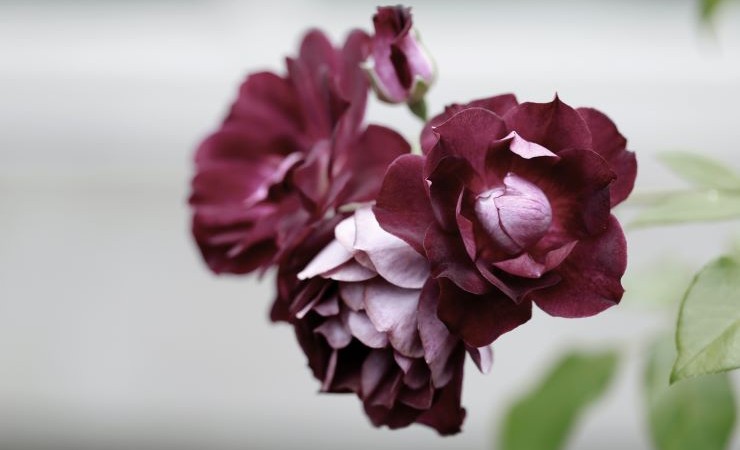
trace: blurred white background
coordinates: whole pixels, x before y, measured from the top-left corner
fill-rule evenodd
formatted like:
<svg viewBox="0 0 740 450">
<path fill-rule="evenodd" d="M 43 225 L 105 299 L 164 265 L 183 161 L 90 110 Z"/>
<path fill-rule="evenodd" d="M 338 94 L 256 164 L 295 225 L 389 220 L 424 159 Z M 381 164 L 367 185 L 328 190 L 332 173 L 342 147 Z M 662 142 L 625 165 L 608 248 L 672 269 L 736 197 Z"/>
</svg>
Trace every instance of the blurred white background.
<svg viewBox="0 0 740 450">
<path fill-rule="evenodd" d="M 257 2 L 228 0 L 74 1 L 0 1 L 0 383 L 0 448 L 344 449 L 492 449 L 500 417 L 511 400 L 530 387 L 565 348 L 619 346 L 627 357 L 606 399 L 580 423 L 570 449 L 649 449 L 640 397 L 641 345 L 673 318 L 643 309 L 636 298 L 595 318 L 572 321 L 537 314 L 533 321 L 497 341 L 494 370 L 485 376 L 468 366 L 463 399 L 469 415 L 461 435 L 443 440 L 422 426 L 394 432 L 372 429 L 354 396 L 320 396 L 290 329 L 267 322 L 272 290 L 269 280 L 212 276 L 201 262 L 189 235 L 188 187 L 193 147 L 220 119 L 246 72 L 266 68 L 282 71 L 282 58 L 295 50 L 302 31 L 311 26 L 325 27 L 336 40 L 352 27 L 370 28 L 374 1 Z M 507 1 L 413 2 L 416 23 L 441 72 L 429 99 L 432 112 L 449 103 L 511 91 L 523 100 L 547 101 L 556 93 L 573 106 L 597 106 L 616 121 L 640 159 L 639 190 L 681 186 L 653 160 L 657 151 L 675 149 L 701 150 L 739 168 L 740 8 L 731 2 L 720 12 L 713 35 L 699 26 L 696 4 L 690 0 Z M 724 224 L 629 232 L 631 273 L 638 272 L 660 257 L 683 257 L 697 267 L 721 250 L 732 227 Z M 405 110 L 373 104 L 369 119 L 395 126 L 413 139 L 421 128 Z"/>
</svg>

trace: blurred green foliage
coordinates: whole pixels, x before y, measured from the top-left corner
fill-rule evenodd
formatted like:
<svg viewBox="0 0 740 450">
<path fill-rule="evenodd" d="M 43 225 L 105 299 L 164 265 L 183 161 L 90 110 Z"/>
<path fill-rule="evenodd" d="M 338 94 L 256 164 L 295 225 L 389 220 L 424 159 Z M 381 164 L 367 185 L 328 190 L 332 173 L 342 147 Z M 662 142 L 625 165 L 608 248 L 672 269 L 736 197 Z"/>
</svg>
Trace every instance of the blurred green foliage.
<svg viewBox="0 0 740 450">
<path fill-rule="evenodd" d="M 585 408 L 601 396 L 606 390 L 613 376 L 617 366 L 617 354 L 613 350 L 599 353 L 586 353 L 574 352 L 564 356 L 538 386 L 532 391 L 516 401 L 505 418 L 500 437 L 500 450 L 557 450 L 563 448 L 572 429 Z"/>
<path fill-rule="evenodd" d="M 670 336 L 665 336 L 652 345 L 648 357 L 644 379 L 645 400 L 651 437 L 657 450 L 723 450 L 727 448 L 735 421 L 736 416 L 734 395 L 726 373 L 691 379 L 669 386 L 669 376 L 675 356 L 674 344 Z"/>
</svg>

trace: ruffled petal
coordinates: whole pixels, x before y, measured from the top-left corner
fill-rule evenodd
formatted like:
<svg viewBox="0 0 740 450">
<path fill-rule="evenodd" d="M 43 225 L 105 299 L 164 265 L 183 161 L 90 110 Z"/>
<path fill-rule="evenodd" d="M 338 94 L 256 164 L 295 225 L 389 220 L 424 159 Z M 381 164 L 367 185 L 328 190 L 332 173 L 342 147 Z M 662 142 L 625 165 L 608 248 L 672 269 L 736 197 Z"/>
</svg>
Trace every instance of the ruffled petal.
<svg viewBox="0 0 740 450">
<path fill-rule="evenodd" d="M 510 110 L 504 118 L 509 129 L 515 131 L 526 140 L 543 146 L 557 154 L 562 150 L 567 148 L 592 149 L 592 138 L 587 124 L 576 110 L 564 103 L 557 96 L 551 103 L 524 103 Z"/>
<path fill-rule="evenodd" d="M 414 155 L 404 155 L 395 160 L 389 167 L 384 178 L 382 187 L 373 210 L 378 221 L 383 229 L 405 241 L 420 254 L 424 255 L 424 236 L 426 229 L 434 220 L 434 215 L 430 206 L 423 173 L 424 158 Z"/>
<path fill-rule="evenodd" d="M 514 303 L 508 296 L 499 291 L 492 291 L 484 295 L 475 295 L 458 288 L 452 283 L 441 281 L 438 311 L 439 318 L 445 323 L 452 333 L 460 335 L 467 345 L 474 347 L 482 347 L 490 344 L 501 335 L 528 321 L 531 317 L 531 303 L 526 301 L 519 304 Z"/>
<path fill-rule="evenodd" d="M 612 208 L 626 199 L 633 189 L 637 173 L 637 163 L 635 154 L 626 149 L 627 141 L 621 134 L 614 123 L 604 113 L 592 108 L 578 108 L 578 112 L 583 118 L 589 127 L 592 137 L 593 150 L 602 156 L 610 165 L 617 176 L 610 187 Z"/>
<path fill-rule="evenodd" d="M 564 317 L 584 317 L 593 315 L 619 303 L 624 292 L 620 280 L 626 269 L 627 258 L 625 237 L 619 224 L 615 217 L 611 216 L 605 232 L 597 236 L 580 241 L 567 258 L 555 271 L 562 279 L 557 285 L 532 292 L 529 296 L 539 307 L 550 315 Z"/>
</svg>

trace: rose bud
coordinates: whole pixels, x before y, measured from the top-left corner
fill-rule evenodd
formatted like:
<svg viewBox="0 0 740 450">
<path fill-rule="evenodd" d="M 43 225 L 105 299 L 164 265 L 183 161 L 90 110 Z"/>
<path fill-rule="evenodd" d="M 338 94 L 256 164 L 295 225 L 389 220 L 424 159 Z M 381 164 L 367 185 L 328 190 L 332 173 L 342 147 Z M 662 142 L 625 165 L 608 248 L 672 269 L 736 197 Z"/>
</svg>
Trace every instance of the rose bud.
<svg viewBox="0 0 740 450">
<path fill-rule="evenodd" d="M 460 338 L 452 335 L 436 316 L 438 293 L 437 281 L 429 279 L 429 262 L 402 240 L 384 231 L 378 224 L 370 208 L 365 207 L 357 210 L 353 216 L 342 221 L 335 229 L 335 239 L 320 252 L 298 276 L 307 281 L 294 296 L 288 310 L 298 338 L 315 376 L 321 381 L 323 392 L 352 392 L 359 396 L 370 419 L 375 426 L 404 427 L 416 422 L 435 428 L 441 434 L 458 433 L 466 412 L 460 405 L 463 365 L 466 347 Z M 490 348 L 468 348 L 466 348 L 483 372 L 489 370 L 492 359 Z"/>
<path fill-rule="evenodd" d="M 618 303 L 624 293 L 620 281 L 626 267 L 626 243 L 621 227 L 609 210 L 629 196 L 636 176 L 635 154 L 626 150 L 626 141 L 606 115 L 590 108 L 574 109 L 556 98 L 552 103 L 517 103 L 513 96 L 500 96 L 450 108 L 440 117 L 433 118 L 422 136 L 424 156 L 405 155 L 395 161 L 388 170 L 374 210 L 382 228 L 405 241 L 429 260 L 432 277 L 447 280 L 440 291 L 438 315 L 451 331 L 459 333 L 468 345 L 477 347 L 489 344 L 503 332 L 529 320 L 532 303 L 553 316 L 588 317 Z"/>
<path fill-rule="evenodd" d="M 411 105 L 419 104 L 435 79 L 435 69 L 433 61 L 420 41 L 418 34 L 413 26 L 410 8 L 401 6 L 379 7 L 373 18 L 375 34 L 372 38 L 372 56 L 374 64 L 370 71 L 373 86 L 379 98 L 384 101 L 391 103 L 400 103 L 405 102 Z"/>
</svg>

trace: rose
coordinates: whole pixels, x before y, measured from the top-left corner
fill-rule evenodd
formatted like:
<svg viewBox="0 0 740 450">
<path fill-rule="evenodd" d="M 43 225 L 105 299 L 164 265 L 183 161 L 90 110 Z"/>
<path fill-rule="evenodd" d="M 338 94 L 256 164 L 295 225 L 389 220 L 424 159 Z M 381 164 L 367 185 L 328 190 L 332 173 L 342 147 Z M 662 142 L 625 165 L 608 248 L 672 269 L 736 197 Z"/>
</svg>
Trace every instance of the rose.
<svg viewBox="0 0 740 450">
<path fill-rule="evenodd" d="M 351 33 L 342 49 L 335 49 L 321 31 L 311 31 L 303 40 L 298 57 L 287 59 L 288 73 L 285 77 L 266 72 L 250 75 L 241 87 L 237 98 L 221 127 L 202 142 L 195 156 L 196 173 L 192 184 L 193 234 L 206 262 L 214 272 L 247 273 L 292 258 L 292 252 L 312 234 L 324 229 L 344 203 L 372 201 L 378 190 L 380 178 L 393 158 L 408 151 L 408 144 L 396 133 L 384 127 L 372 126 L 361 128 L 368 88 L 367 80 L 359 65 L 369 54 L 369 37 L 361 30 Z M 320 236 L 311 236 L 312 243 L 303 247 L 322 246 L 328 241 Z M 336 222 L 328 224 L 330 230 Z"/>
<path fill-rule="evenodd" d="M 379 7 L 373 18 L 375 33 L 372 39 L 372 56 L 374 63 L 370 73 L 375 91 L 380 99 L 392 103 L 399 103 L 406 102 L 413 104 L 421 101 L 434 80 L 435 72 L 433 61 L 420 42 L 418 35 L 413 26 L 410 8 L 399 6 L 392 7 Z"/>
<path fill-rule="evenodd" d="M 431 426 L 444 435 L 459 431 L 465 412 L 460 406 L 460 398 L 465 347 L 460 339 L 452 335 L 436 317 L 437 282 L 429 279 L 429 263 L 403 241 L 381 229 L 369 207 L 357 209 L 353 216 L 342 221 L 335 229 L 336 238 L 318 254 L 298 276 L 306 281 L 288 308 L 299 341 L 306 354 L 316 377 L 322 381 L 322 390 L 326 392 L 354 392 L 360 397 L 373 424 L 397 428 L 416 422 Z M 490 348 L 467 348 L 482 371 L 490 368 L 491 357 Z"/>
<path fill-rule="evenodd" d="M 549 104 L 517 103 L 513 96 L 502 96 L 449 108 L 445 114 L 431 120 L 422 137 L 424 156 L 402 156 L 388 170 L 374 211 L 382 227 L 405 241 L 430 261 L 432 276 L 442 279 L 438 310 L 440 319 L 471 346 L 483 346 L 530 318 L 532 302 L 551 315 L 569 317 L 590 316 L 618 303 L 623 293 L 620 281 L 626 266 L 626 246 L 622 230 L 609 210 L 628 196 L 636 175 L 635 155 L 625 149 L 627 143 L 607 116 L 593 109 L 573 109 L 557 98 Z"/>
</svg>

